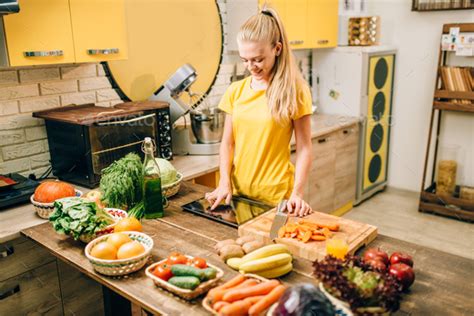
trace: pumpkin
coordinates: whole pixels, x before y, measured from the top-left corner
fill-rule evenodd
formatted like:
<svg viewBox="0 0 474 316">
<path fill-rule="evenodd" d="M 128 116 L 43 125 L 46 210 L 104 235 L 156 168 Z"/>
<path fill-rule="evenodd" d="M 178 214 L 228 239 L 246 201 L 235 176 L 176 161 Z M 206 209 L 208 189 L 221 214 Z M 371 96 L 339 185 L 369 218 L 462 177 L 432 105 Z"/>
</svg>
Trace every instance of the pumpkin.
<svg viewBox="0 0 474 316">
<path fill-rule="evenodd" d="M 47 181 L 40 184 L 36 189 L 34 195 L 34 201 L 42 203 L 51 203 L 58 199 L 66 197 L 70 197 L 75 196 L 75 190 L 73 186 L 65 182 L 56 180 L 54 181 Z"/>
</svg>

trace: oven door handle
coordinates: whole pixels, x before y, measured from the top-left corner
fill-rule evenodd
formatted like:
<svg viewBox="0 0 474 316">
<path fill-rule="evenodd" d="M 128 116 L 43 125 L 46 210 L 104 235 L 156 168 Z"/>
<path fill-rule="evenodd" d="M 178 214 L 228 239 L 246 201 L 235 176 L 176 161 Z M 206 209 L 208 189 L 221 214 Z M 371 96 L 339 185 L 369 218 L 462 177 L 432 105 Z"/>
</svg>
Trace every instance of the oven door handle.
<svg viewBox="0 0 474 316">
<path fill-rule="evenodd" d="M 99 123 L 95 123 L 99 126 L 103 126 L 118 125 L 130 123 L 153 117 L 155 116 L 155 113 L 151 113 L 153 114 L 150 114 L 133 118 L 128 120 L 116 121 L 107 122 Z"/>
</svg>

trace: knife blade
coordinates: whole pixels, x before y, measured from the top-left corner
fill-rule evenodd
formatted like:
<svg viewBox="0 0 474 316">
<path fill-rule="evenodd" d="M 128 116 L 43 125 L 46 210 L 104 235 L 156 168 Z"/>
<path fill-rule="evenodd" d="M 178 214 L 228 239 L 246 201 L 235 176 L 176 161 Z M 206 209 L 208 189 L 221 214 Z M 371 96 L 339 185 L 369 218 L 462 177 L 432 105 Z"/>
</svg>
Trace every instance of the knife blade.
<svg viewBox="0 0 474 316">
<path fill-rule="evenodd" d="M 272 240 L 278 237 L 278 231 L 282 226 L 286 224 L 288 216 L 287 211 L 286 213 L 287 200 L 282 200 L 278 205 L 274 220 L 273 219 L 272 225 L 270 231 L 270 237 Z"/>
</svg>

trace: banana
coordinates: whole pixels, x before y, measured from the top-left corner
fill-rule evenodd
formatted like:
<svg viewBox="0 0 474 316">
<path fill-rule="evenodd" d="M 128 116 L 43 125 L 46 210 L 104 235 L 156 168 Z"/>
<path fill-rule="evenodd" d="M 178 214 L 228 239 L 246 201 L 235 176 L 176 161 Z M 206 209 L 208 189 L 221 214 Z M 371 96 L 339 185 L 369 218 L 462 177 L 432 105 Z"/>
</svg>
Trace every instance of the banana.
<svg viewBox="0 0 474 316">
<path fill-rule="evenodd" d="M 275 255 L 274 255 L 263 258 L 245 262 L 240 265 L 239 269 L 241 272 L 248 273 L 258 272 L 259 271 L 272 269 L 291 262 L 292 260 L 292 255 L 285 253 L 280 253 Z"/>
<path fill-rule="evenodd" d="M 286 253 L 286 255 L 290 253 L 288 248 L 286 245 L 280 244 L 271 244 L 258 249 L 254 251 L 247 254 L 240 259 L 242 259 L 241 264 L 258 259 L 265 258 L 273 255 Z"/>
<path fill-rule="evenodd" d="M 227 260 L 226 264 L 230 267 L 235 270 L 239 270 L 239 268 L 241 264 L 242 259 L 240 258 L 235 257 Z"/>
<path fill-rule="evenodd" d="M 293 266 L 291 262 L 288 263 L 277 267 L 272 269 L 255 272 L 260 276 L 266 278 L 277 278 L 286 274 L 293 270 Z"/>
</svg>

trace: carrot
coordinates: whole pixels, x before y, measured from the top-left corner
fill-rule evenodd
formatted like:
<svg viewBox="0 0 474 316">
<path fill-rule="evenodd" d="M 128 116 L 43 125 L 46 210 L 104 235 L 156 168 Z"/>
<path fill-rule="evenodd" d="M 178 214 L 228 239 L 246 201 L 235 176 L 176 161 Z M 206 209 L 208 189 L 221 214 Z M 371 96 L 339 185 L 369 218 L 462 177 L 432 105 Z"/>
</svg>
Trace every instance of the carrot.
<svg viewBox="0 0 474 316">
<path fill-rule="evenodd" d="M 252 306 L 250 308 L 248 312 L 250 316 L 258 315 L 273 304 L 278 301 L 283 294 L 285 290 L 285 286 L 283 285 L 278 285 L 278 286 L 274 288 L 271 292 L 266 295 L 260 300 Z"/>
<path fill-rule="evenodd" d="M 261 295 L 257 296 L 254 296 L 245 298 L 244 300 L 249 301 L 251 304 L 252 305 L 256 303 L 261 300 L 261 299 L 265 297 L 265 295 Z"/>
<path fill-rule="evenodd" d="M 220 310 L 219 315 L 226 316 L 241 316 L 247 315 L 249 308 L 250 310 L 251 304 L 249 301 L 243 300 L 239 300 L 237 301 L 232 303 L 225 306 Z"/>
<path fill-rule="evenodd" d="M 317 241 L 322 241 L 326 240 L 326 237 L 325 236 L 317 235 L 313 235 L 312 234 L 311 239 Z"/>
<path fill-rule="evenodd" d="M 218 312 L 225 306 L 230 304 L 230 303 L 223 301 L 219 301 L 212 305 L 212 307 L 213 309 Z"/>
<path fill-rule="evenodd" d="M 280 238 L 284 237 L 284 236 L 286 232 L 286 229 L 283 225 L 278 231 L 278 237 Z"/>
<path fill-rule="evenodd" d="M 240 284 L 246 280 L 246 278 L 244 275 L 240 274 L 238 274 L 238 275 L 219 286 L 214 288 L 209 291 L 207 296 L 211 298 L 214 294 L 216 292 L 227 289 L 233 287 L 238 286 L 236 285 Z"/>
<path fill-rule="evenodd" d="M 278 280 L 273 280 L 269 281 L 263 282 L 261 283 L 250 287 L 240 288 L 231 290 L 223 295 L 223 300 L 229 302 L 234 302 L 248 297 L 260 295 L 264 295 L 270 292 L 274 288 L 280 284 Z"/>
<path fill-rule="evenodd" d="M 327 238 L 331 236 L 331 234 L 330 230 L 326 227 L 322 228 L 322 234 Z"/>
<path fill-rule="evenodd" d="M 235 287 L 217 290 L 212 293 L 209 292 L 208 297 L 212 305 L 214 303 L 222 300 L 224 295 L 228 292 L 234 290 L 242 289 L 243 288 L 250 287 L 254 286 L 258 284 L 258 281 L 254 279 L 248 279 L 243 282 L 239 284 L 238 283 Z"/>
<path fill-rule="evenodd" d="M 307 242 L 311 239 L 312 235 L 312 232 L 310 231 L 306 231 L 304 234 L 304 235 L 302 239 L 302 241 L 306 243 Z"/>
</svg>

